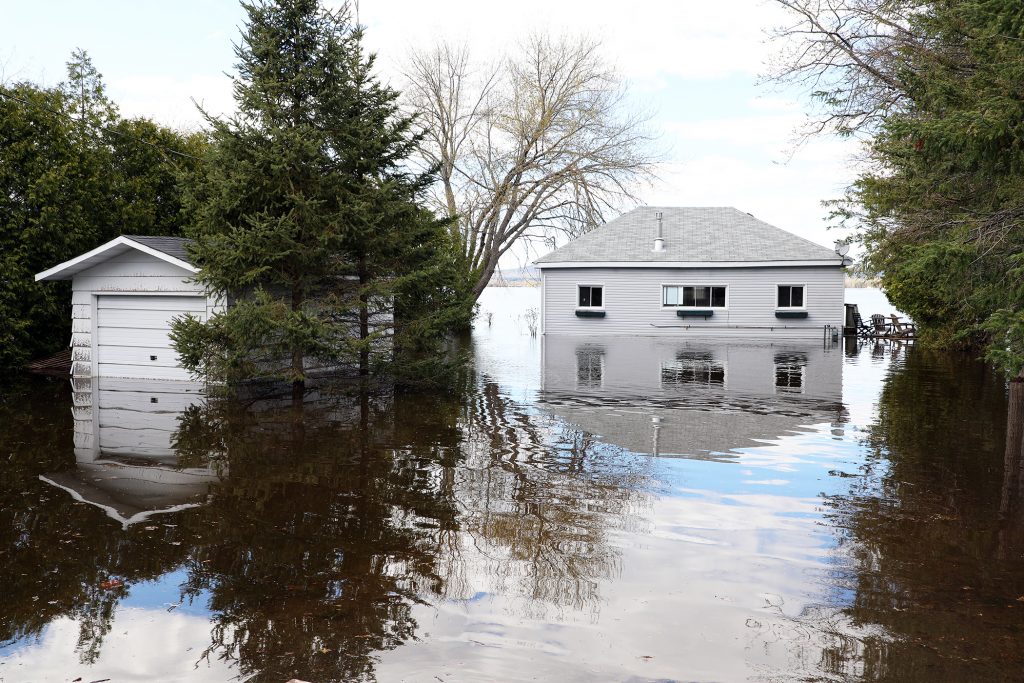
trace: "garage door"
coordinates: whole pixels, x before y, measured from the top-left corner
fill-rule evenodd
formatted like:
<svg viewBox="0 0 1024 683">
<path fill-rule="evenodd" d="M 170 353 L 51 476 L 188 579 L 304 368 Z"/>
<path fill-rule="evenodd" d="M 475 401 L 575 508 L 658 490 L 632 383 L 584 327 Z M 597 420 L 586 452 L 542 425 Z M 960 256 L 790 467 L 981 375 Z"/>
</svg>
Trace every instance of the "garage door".
<svg viewBox="0 0 1024 683">
<path fill-rule="evenodd" d="M 204 296 L 126 296 L 104 295 L 97 298 L 97 375 L 107 377 L 183 380 L 191 379 L 187 371 L 180 367 L 177 353 L 172 349 L 169 334 L 171 322 L 174 317 L 190 313 L 205 321 L 206 315 L 206 301 Z"/>
</svg>

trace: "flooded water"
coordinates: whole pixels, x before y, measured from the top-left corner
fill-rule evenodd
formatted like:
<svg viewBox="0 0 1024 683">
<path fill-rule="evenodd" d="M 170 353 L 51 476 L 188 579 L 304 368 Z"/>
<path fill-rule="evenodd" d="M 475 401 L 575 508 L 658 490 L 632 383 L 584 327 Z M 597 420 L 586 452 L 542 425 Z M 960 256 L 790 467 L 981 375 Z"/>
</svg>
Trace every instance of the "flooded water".
<svg viewBox="0 0 1024 683">
<path fill-rule="evenodd" d="M 471 344 L 473 370 L 452 390 L 339 395 L 322 386 L 300 409 L 267 398 L 242 404 L 208 400 L 197 385 L 32 379 L 4 389 L 0 403 L 0 681 L 509 681 L 1017 681 L 1024 670 L 1024 488 L 1019 440 L 1007 439 L 1007 387 L 1001 376 L 967 358 L 885 343 L 733 344 L 686 339 L 536 338 L 528 332 L 537 289 L 488 290 Z M 877 293 L 853 293 L 878 306 Z"/>
</svg>

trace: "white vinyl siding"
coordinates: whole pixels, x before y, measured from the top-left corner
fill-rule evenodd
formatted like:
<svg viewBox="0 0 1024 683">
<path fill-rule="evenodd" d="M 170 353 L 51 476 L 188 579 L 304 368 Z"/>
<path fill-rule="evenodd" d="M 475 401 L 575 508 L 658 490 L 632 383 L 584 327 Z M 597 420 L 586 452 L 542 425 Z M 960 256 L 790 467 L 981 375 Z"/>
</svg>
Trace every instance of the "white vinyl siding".
<svg viewBox="0 0 1024 683">
<path fill-rule="evenodd" d="M 843 321 L 844 281 L 843 270 L 838 266 L 770 267 L 731 268 L 559 268 L 542 270 L 543 304 L 543 333 L 548 334 L 593 335 L 695 335 L 756 338 L 820 338 L 825 325 L 841 326 Z M 727 287 L 727 309 L 716 309 L 710 318 L 678 318 L 675 307 L 663 306 L 663 285 L 676 283 Z M 779 283 L 803 283 L 807 317 L 802 319 L 780 319 L 775 316 Z M 575 315 L 578 294 L 577 285 L 586 282 L 604 283 L 604 318 L 580 318 Z"/>
</svg>

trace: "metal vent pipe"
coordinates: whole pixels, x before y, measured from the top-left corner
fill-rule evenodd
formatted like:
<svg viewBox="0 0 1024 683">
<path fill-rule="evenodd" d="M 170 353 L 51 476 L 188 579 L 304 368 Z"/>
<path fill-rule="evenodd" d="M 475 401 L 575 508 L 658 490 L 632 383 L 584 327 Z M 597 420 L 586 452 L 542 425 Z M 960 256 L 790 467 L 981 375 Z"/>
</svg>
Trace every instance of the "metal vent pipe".
<svg viewBox="0 0 1024 683">
<path fill-rule="evenodd" d="M 656 214 L 658 230 L 657 231 L 657 236 L 654 242 L 653 251 L 660 252 L 665 250 L 663 235 L 663 212 L 659 211 Z"/>
</svg>

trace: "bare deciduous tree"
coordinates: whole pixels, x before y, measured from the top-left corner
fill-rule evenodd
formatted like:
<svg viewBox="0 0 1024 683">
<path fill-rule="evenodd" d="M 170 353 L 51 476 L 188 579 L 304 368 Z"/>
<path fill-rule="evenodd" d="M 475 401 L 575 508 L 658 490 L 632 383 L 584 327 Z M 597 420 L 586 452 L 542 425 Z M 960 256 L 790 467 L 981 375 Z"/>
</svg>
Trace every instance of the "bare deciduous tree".
<svg viewBox="0 0 1024 683">
<path fill-rule="evenodd" d="M 459 217 L 453 227 L 462 246 L 476 297 L 486 287 L 502 255 L 520 240 L 552 240 L 557 233 L 576 235 L 601 223 L 606 214 L 635 198 L 635 190 L 652 176 L 654 157 L 649 148 L 653 138 L 646 128 L 647 115 L 625 111 L 625 90 L 615 72 L 600 58 L 598 42 L 585 38 L 570 39 L 536 35 L 524 42 L 519 51 L 484 69 L 473 65 L 468 49 L 442 44 L 431 50 L 412 53 L 407 65 L 405 93 L 410 107 L 417 112 L 428 131 L 424 152 L 426 162 L 441 169 L 434 197 L 438 212 Z"/>
<path fill-rule="evenodd" d="M 905 101 L 912 71 L 909 67 L 912 55 L 927 48 L 911 29 L 912 18 L 926 4 L 920 0 L 774 0 L 791 14 L 793 21 L 776 29 L 773 36 L 782 44 L 768 79 L 806 88 L 820 106 L 818 116 L 804 133 L 837 132 L 841 134 L 870 133 L 886 115 L 899 110 Z"/>
</svg>

